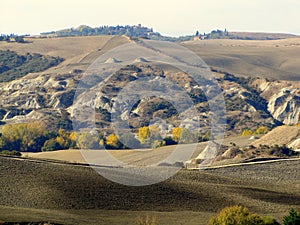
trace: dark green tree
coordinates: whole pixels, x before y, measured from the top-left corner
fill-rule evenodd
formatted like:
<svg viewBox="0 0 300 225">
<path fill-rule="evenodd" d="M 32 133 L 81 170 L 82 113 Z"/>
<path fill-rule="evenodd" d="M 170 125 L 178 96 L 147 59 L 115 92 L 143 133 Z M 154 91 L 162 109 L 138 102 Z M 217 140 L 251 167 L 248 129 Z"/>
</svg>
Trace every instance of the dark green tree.
<svg viewBox="0 0 300 225">
<path fill-rule="evenodd" d="M 21 36 L 15 36 L 14 38 L 17 43 L 25 43 L 25 41 L 23 37 Z"/>
</svg>

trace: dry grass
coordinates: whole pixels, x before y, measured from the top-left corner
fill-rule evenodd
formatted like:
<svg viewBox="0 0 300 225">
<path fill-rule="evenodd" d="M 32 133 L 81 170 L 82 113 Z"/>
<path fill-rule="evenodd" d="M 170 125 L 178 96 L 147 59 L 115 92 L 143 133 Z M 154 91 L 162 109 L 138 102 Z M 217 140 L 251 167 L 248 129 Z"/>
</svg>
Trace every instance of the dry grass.
<svg viewBox="0 0 300 225">
<path fill-rule="evenodd" d="M 300 38 L 293 38 L 289 39 L 265 41 L 227 40 L 215 40 L 193 41 L 183 43 L 183 45 L 195 52 L 211 67 L 224 71 L 242 75 L 267 77 L 282 80 L 299 80 L 300 50 Z M 0 50 L 10 49 L 22 54 L 37 52 L 46 55 L 65 57 L 66 61 L 62 64 L 67 71 L 75 67 L 81 69 L 87 69 L 83 66 L 92 63 L 98 57 L 105 52 L 121 44 L 128 43 L 129 39 L 125 37 L 99 36 L 91 37 L 76 37 L 54 38 L 31 38 L 27 40 L 31 43 L 23 44 L 0 42 Z M 52 70 L 57 73 L 57 70 Z"/>
<path fill-rule="evenodd" d="M 209 40 L 185 42 L 184 45 L 196 53 L 210 66 L 217 69 L 235 74 L 259 77 L 257 76 L 272 78 L 280 80 L 299 80 L 300 50 L 300 38 L 293 38 L 291 39 L 264 41 L 227 40 Z"/>
<path fill-rule="evenodd" d="M 119 160 L 126 163 L 133 165 L 140 165 L 144 166 L 147 165 L 151 165 L 159 162 L 169 156 L 173 152 L 177 145 L 173 146 L 168 146 L 155 149 L 147 149 L 125 150 L 108 150 L 109 153 Z M 32 153 L 23 153 L 22 156 L 27 157 L 40 159 L 44 159 L 59 160 L 74 163 L 87 163 L 87 162 L 79 150 L 61 150 L 59 151 L 48 152 Z M 249 139 L 251 138 L 249 137 L 236 136 L 238 137 L 228 137 L 223 140 L 223 145 L 232 146 L 233 142 L 238 146 L 242 147 L 247 146 L 254 141 Z M 192 158 L 195 158 L 203 151 L 207 144 L 207 142 L 198 144 L 193 154 Z M 97 157 L 100 150 L 87 150 L 90 159 L 95 158 L 95 161 L 90 164 L 97 164 Z M 183 151 L 191 146 L 187 145 L 180 145 L 181 146 L 177 147 Z"/>
<path fill-rule="evenodd" d="M 133 165 L 143 165 L 141 166 L 151 165 L 159 162 L 167 157 L 175 150 L 176 146 L 168 146 L 160 148 L 154 149 L 147 149 L 125 150 L 108 150 L 109 153 L 116 158 L 121 161 Z M 74 163 L 87 163 L 83 155 L 87 156 L 90 160 L 88 161 L 92 164 L 97 164 L 97 157 L 99 157 L 99 150 L 82 150 L 83 154 L 78 150 L 62 150 L 60 151 L 49 152 L 33 153 L 23 153 L 23 156 L 26 157 L 42 159 L 48 159 L 66 161 Z M 199 143 L 194 153 L 194 157 L 198 156 L 203 150 L 206 146 L 206 143 Z M 191 146 L 187 145 L 181 145 L 177 147 L 183 151 Z"/>
<path fill-rule="evenodd" d="M 281 126 L 274 129 L 268 133 L 258 140 L 253 142 L 252 145 L 259 147 L 259 145 L 265 145 L 272 146 L 277 145 L 281 146 L 290 144 L 293 140 L 295 140 L 300 137 L 300 127 L 296 126 Z"/>
<path fill-rule="evenodd" d="M 25 39 L 29 42 L 24 44 L 16 43 L 12 43 L 0 42 L 0 50 L 10 49 L 11 51 L 15 51 L 20 54 L 33 53 L 39 53 L 44 55 L 57 56 L 61 57 L 65 59 L 65 61 L 56 67 L 51 68 L 43 73 L 61 74 L 68 73 L 74 69 L 86 70 L 90 64 L 94 62 L 99 56 L 112 48 L 130 41 L 127 38 L 122 36 L 121 37 L 107 36 L 88 36 L 86 37 L 74 37 L 52 38 L 31 38 Z"/>
<path fill-rule="evenodd" d="M 97 50 L 100 48 L 108 41 L 113 37 L 111 36 L 92 36 L 90 37 L 75 37 L 53 38 L 31 38 L 25 39 L 30 43 L 22 44 L 18 43 L 14 43 L 0 42 L 0 49 L 2 50 L 9 49 L 17 52 L 21 54 L 26 54 L 27 52 L 34 53 L 39 53 L 44 55 L 59 56 L 66 59 L 69 59 L 77 56 L 86 54 L 92 51 Z"/>
</svg>

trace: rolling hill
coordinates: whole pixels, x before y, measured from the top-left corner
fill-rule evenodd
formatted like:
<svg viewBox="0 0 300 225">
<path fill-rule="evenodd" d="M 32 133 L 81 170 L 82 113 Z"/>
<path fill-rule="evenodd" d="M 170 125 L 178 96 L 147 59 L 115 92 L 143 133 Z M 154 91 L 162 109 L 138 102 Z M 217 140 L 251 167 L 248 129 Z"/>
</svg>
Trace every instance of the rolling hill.
<svg viewBox="0 0 300 225">
<path fill-rule="evenodd" d="M 275 216 L 280 221 L 291 207 L 300 209 L 299 176 L 296 172 L 299 168 L 299 160 L 284 161 L 196 171 L 182 170 L 175 176 L 163 182 L 145 187 L 130 187 L 114 183 L 97 174 L 93 169 L 82 165 L 75 165 L 54 161 L 42 161 L 0 156 L 0 220 L 11 221 L 48 221 L 66 224 L 111 224 L 132 224 L 138 215 L 149 214 L 157 216 L 160 224 L 206 224 L 210 216 L 225 206 L 241 204 L 258 213 Z M 213 69 L 213 74 L 223 91 L 226 106 L 227 138 L 224 143 L 227 147 L 237 145 L 242 148 L 246 147 L 253 141 L 257 144 L 272 144 L 279 140 L 278 144 L 295 144 L 299 136 L 299 130 L 296 126 L 291 132 L 287 126 L 278 127 L 258 140 L 251 140 L 247 137 L 239 137 L 245 128 L 254 131 L 261 126 L 272 128 L 283 124 L 294 125 L 300 122 L 299 82 L 300 60 L 300 38 L 269 41 L 219 40 L 188 41 L 181 44 L 197 54 Z M 141 39 L 134 39 L 124 36 L 86 36 L 88 37 L 26 38 L 26 44 L 0 42 L 0 50 L 10 50 L 22 55 L 39 53 L 44 56 L 61 57 L 64 61 L 54 67 L 6 82 L 0 82 L 0 114 L 1 124 L 21 123 L 33 120 L 44 120 L 49 130 L 58 130 L 61 120 L 70 121 L 76 108 L 73 101 L 78 84 L 91 64 L 117 46 L 139 43 Z M 137 78 L 152 77 L 153 79 L 140 86 L 141 93 L 151 82 L 158 86 L 164 77 L 176 82 L 194 100 L 202 130 L 209 129 L 209 107 L 200 89 L 209 87 L 206 79 L 199 86 L 185 73 L 169 65 L 151 62 L 146 58 L 136 58 L 134 66 L 125 66 L 104 81 L 96 77 L 83 84 L 90 88 L 103 87 L 96 93 L 96 118 L 98 131 L 112 132 L 110 117 L 118 92 Z M 134 105 L 129 120 L 134 131 L 141 126 L 149 124 L 154 117 L 159 117 L 173 126 L 161 129 L 166 132 L 178 125 L 178 118 L 172 107 L 160 98 L 151 97 Z M 151 164 L 171 153 L 173 147 L 168 146 L 150 151 L 112 150 L 111 154 L 127 162 L 140 165 Z M 84 163 L 84 159 L 77 150 L 29 154 L 28 157 L 45 158 Z M 207 143 L 200 143 L 193 157 L 197 157 Z M 91 99 L 82 98 L 81 108 L 90 104 Z M 110 57 L 105 63 L 119 62 L 117 58 Z M 163 128 L 161 120 L 155 122 Z M 238 134 L 239 138 L 231 137 Z"/>
<path fill-rule="evenodd" d="M 299 114 L 299 103 L 298 99 L 299 93 L 299 68 L 300 42 L 298 38 L 273 41 L 211 40 L 185 42 L 181 44 L 197 53 L 211 67 L 223 90 L 227 111 L 228 135 L 235 134 L 241 134 L 243 130 L 248 127 L 255 129 L 263 125 L 271 128 L 281 123 L 290 124 L 296 124 L 300 121 Z M 116 47 L 126 43 L 134 43 L 139 40 L 133 40 L 125 36 L 89 36 L 85 37 L 33 38 L 26 38 L 26 43 L 12 43 L 0 42 L 0 51 L 9 49 L 19 54 L 38 53 L 47 56 L 60 57 L 65 60 L 58 65 L 47 70 L 37 73 L 31 73 L 22 78 L 0 84 L 1 105 L 2 109 L 0 118 L 6 123 L 23 122 L 37 118 L 43 118 L 56 128 L 55 122 L 66 110 L 72 118 L 73 98 L 78 84 L 84 73 L 95 60 Z M 165 75 L 185 89 L 196 103 L 202 119 L 200 119 L 202 126 L 207 128 L 207 116 L 205 98 L 186 74 L 163 65 L 147 63 L 145 59 L 136 63 L 136 68 L 128 68 L 114 75 L 99 94 L 97 102 L 100 111 L 98 115 L 100 127 L 110 129 L 109 121 L 103 120 L 110 112 L 110 108 L 105 108 L 108 100 L 112 105 L 112 99 L 116 93 L 110 92 L 112 87 L 119 89 L 128 83 L 132 78 L 130 74 L 139 71 L 137 75 L 142 78 L 147 72 L 162 78 Z M 137 128 L 151 119 L 153 115 L 167 116 L 172 125 L 177 126 L 176 118 L 170 110 L 164 111 L 156 106 L 162 107 L 164 103 L 157 99 L 153 99 L 148 103 L 141 103 L 135 107 L 141 114 L 136 114 L 132 121 L 133 127 Z M 127 81 L 119 82 L 117 81 L 126 77 Z M 97 83 L 93 83 L 91 87 L 96 87 Z M 293 104 L 293 110 L 288 106 Z M 88 104 L 87 100 L 82 104 Z M 147 112 L 151 109 L 151 114 Z"/>
<path fill-rule="evenodd" d="M 291 38 L 293 39 L 271 40 L 267 41 L 249 40 L 229 40 L 225 39 L 215 40 L 201 40 L 184 42 L 184 45 L 199 55 L 209 66 L 218 70 L 227 72 L 242 76 L 259 77 L 280 80 L 292 80 L 299 81 L 300 77 L 299 71 L 300 39 L 298 38 Z"/>
</svg>

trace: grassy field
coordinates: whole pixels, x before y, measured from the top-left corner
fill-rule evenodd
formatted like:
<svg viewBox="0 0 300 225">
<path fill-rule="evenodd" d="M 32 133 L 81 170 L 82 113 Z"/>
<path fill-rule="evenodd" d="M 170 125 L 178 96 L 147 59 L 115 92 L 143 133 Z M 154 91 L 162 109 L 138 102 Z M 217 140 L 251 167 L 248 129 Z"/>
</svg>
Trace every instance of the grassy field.
<svg viewBox="0 0 300 225">
<path fill-rule="evenodd" d="M 266 164 L 198 171 L 191 171 L 183 170 L 173 177 L 161 183 L 143 187 L 133 187 L 117 184 L 107 180 L 95 172 L 93 169 L 79 166 L 35 162 L 0 157 L 1 168 L 0 173 L 0 199 L 1 205 L 0 220 L 9 221 L 49 221 L 66 224 L 131 224 L 139 216 L 148 214 L 156 216 L 160 224 L 206 224 L 210 216 L 226 206 L 241 204 L 260 214 L 276 216 L 279 220 L 292 207 L 300 210 L 300 178 L 296 172 L 299 168 L 300 161 L 280 162 Z"/>
<path fill-rule="evenodd" d="M 126 163 L 134 165 L 151 165 L 159 162 L 164 159 L 172 153 L 176 147 L 176 145 L 172 146 L 167 146 L 159 148 L 154 149 L 132 150 L 109 150 L 109 153 L 119 160 Z M 22 156 L 31 158 L 44 159 L 58 160 L 65 161 L 73 163 L 87 163 L 83 156 L 79 150 L 61 150 L 59 151 L 48 152 L 30 153 L 23 153 Z M 250 145 L 255 140 L 251 140 L 249 136 L 244 137 L 240 136 L 235 137 L 228 137 L 223 140 L 223 145 L 231 146 L 233 142 L 238 146 L 242 147 Z M 207 142 L 203 142 L 198 144 L 193 154 L 192 158 L 196 158 L 204 149 L 207 145 Z M 87 150 L 91 155 L 94 153 L 96 158 L 98 150 Z M 185 150 L 185 148 L 189 148 L 189 145 L 181 145 L 179 149 Z M 97 164 L 96 160 L 95 162 L 90 164 Z M 262 135 L 257 135 L 258 138 Z"/>
</svg>

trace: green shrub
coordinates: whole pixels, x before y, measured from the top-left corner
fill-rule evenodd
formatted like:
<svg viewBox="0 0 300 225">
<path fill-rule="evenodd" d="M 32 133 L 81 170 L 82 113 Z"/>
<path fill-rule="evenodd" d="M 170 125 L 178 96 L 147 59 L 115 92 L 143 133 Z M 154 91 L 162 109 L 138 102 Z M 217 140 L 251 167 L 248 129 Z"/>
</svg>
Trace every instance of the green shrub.
<svg viewBox="0 0 300 225">
<path fill-rule="evenodd" d="M 274 219 L 276 218 L 270 217 L 263 217 L 264 224 L 267 225 L 280 225 L 280 223 L 279 223 Z"/>
<path fill-rule="evenodd" d="M 48 140 L 45 142 L 43 148 L 42 146 L 42 151 L 53 151 L 62 149 L 62 148 L 58 142 L 57 142 L 56 138 L 51 138 L 53 139 Z"/>
<path fill-rule="evenodd" d="M 0 49 L 0 82 L 8 82 L 17 79 L 26 75 L 29 73 L 40 72 L 57 65 L 63 61 L 63 59 L 59 57 L 45 56 L 36 53 L 32 54 L 27 53 L 26 55 L 18 55 L 16 52 L 8 50 L 4 51 Z"/>
<path fill-rule="evenodd" d="M 294 156 L 299 155 L 299 153 L 292 150 L 292 148 L 290 148 L 285 145 L 281 146 L 275 145 L 267 149 L 267 153 L 270 155 L 273 155 L 279 157 Z"/>
<path fill-rule="evenodd" d="M 299 225 L 300 223 L 300 213 L 293 209 L 292 208 L 289 212 L 289 215 L 284 217 L 283 221 L 284 225 Z"/>
<path fill-rule="evenodd" d="M 16 156 L 21 156 L 21 153 L 15 150 L 10 151 L 8 150 L 4 150 L 0 152 L 1 155 Z"/>
<path fill-rule="evenodd" d="M 163 140 L 167 146 L 170 145 L 176 145 L 177 143 L 178 142 L 174 141 L 172 137 L 167 136 L 167 138 L 166 136 Z"/>
</svg>

